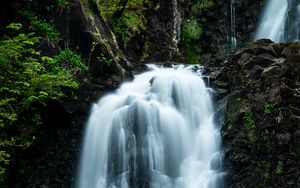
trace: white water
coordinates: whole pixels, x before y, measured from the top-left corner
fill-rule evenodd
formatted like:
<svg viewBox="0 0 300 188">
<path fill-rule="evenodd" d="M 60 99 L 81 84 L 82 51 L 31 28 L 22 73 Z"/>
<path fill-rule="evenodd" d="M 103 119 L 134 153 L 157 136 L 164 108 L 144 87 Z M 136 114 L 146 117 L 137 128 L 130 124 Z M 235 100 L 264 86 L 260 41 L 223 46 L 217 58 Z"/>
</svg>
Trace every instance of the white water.
<svg viewBox="0 0 300 188">
<path fill-rule="evenodd" d="M 255 35 L 255 40 L 264 38 L 273 40 L 275 42 L 279 42 L 283 40 L 284 38 L 284 34 L 285 24 L 287 16 L 288 6 L 288 1 L 286 0 L 268 0 L 267 5 L 259 25 Z"/>
<path fill-rule="evenodd" d="M 230 33 L 231 31 L 230 42 L 230 48 L 231 52 L 234 52 L 235 51 L 237 46 L 236 33 L 236 13 L 235 4 L 235 0 L 231 0 L 230 3 L 231 21 L 230 25 L 231 23 L 231 28 Z"/>
<path fill-rule="evenodd" d="M 178 45 L 180 39 L 181 33 L 181 24 L 182 20 L 180 11 L 179 6 L 177 0 L 172 0 L 173 16 L 173 26 L 172 43 L 172 57 L 173 55 L 177 55 L 179 54 L 179 50 Z"/>
<path fill-rule="evenodd" d="M 289 0 L 289 6 L 288 10 L 287 19 L 285 27 L 285 35 L 284 37 L 285 41 L 292 41 L 290 42 L 299 41 L 300 39 L 300 1 L 298 0 Z"/>
<path fill-rule="evenodd" d="M 199 72 L 192 72 L 193 67 L 161 68 L 151 66 L 153 70 L 136 76 L 133 81 L 122 85 L 115 93 L 103 97 L 98 103 L 93 105 L 92 111 L 87 124 L 87 129 L 85 134 L 79 174 L 77 184 L 78 188 L 168 188 L 213 188 L 222 187 L 222 179 L 224 175 L 221 171 L 220 138 L 219 128 L 214 123 L 214 111 L 211 98 L 210 89 L 206 87 Z"/>
<path fill-rule="evenodd" d="M 289 41 L 293 42 L 294 41 L 300 41 L 300 2 L 296 0 L 269 0 L 258 28 L 255 36 L 255 40 L 264 38 L 272 40 L 276 42 Z"/>
</svg>

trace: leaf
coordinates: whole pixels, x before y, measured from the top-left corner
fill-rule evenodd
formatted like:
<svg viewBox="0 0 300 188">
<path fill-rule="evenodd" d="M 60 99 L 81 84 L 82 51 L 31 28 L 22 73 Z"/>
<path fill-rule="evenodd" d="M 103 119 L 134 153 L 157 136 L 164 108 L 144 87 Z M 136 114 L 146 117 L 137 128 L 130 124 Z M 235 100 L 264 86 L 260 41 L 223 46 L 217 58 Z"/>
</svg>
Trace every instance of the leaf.
<svg viewBox="0 0 300 188">
<path fill-rule="evenodd" d="M 26 82 L 22 83 L 27 87 L 31 86 L 30 85 L 30 83 Z"/>
<path fill-rule="evenodd" d="M 39 94 L 43 96 L 48 96 L 49 94 L 43 91 L 40 91 Z"/>
<path fill-rule="evenodd" d="M 7 29 L 11 29 L 17 31 L 21 29 L 22 28 L 22 24 L 20 23 L 12 23 L 7 26 L 6 27 Z"/>
</svg>

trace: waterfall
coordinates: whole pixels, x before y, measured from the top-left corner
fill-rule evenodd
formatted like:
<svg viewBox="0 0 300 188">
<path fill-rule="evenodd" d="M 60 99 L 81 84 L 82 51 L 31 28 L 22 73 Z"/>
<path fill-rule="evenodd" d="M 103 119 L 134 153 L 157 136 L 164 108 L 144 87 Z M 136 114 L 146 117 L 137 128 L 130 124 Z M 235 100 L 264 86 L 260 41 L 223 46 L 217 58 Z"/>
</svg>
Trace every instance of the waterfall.
<svg viewBox="0 0 300 188">
<path fill-rule="evenodd" d="M 282 41 L 283 40 L 284 32 L 284 27 L 286 19 L 286 15 L 288 4 L 287 0 L 268 0 L 267 5 L 255 36 L 255 40 L 263 38 L 270 39 L 276 42 Z"/>
<path fill-rule="evenodd" d="M 76 186 L 80 188 L 206 188 L 221 188 L 224 175 L 221 170 L 220 137 L 220 129 L 214 122 L 214 110 L 211 97 L 211 89 L 206 87 L 198 67 L 198 72 L 195 66 L 178 66 L 174 68 L 162 68 L 152 65 L 151 70 L 136 76 L 132 82 L 124 83 L 115 93 L 105 96 L 97 103 L 93 105 L 86 130 L 78 178 Z"/>
<path fill-rule="evenodd" d="M 284 41 L 299 41 L 300 39 L 300 1 L 298 0 L 290 0 L 288 6 L 288 8 L 286 22 L 284 33 Z"/>
<path fill-rule="evenodd" d="M 300 37 L 299 35 L 300 31 L 300 12 L 299 7 L 300 3 L 295 0 L 269 0 L 266 5 L 264 12 L 257 30 L 254 38 L 255 40 L 264 38 L 273 40 L 274 42 L 289 41 L 298 41 Z"/>
<path fill-rule="evenodd" d="M 178 43 L 180 39 L 181 31 L 181 22 L 182 20 L 180 11 L 179 6 L 177 0 L 172 0 L 173 16 L 173 25 L 172 42 L 172 56 L 174 55 L 178 55 L 179 51 L 178 47 Z"/>
<path fill-rule="evenodd" d="M 231 12 L 230 16 L 231 20 L 230 25 L 231 25 L 230 34 L 231 32 L 230 41 L 230 48 L 231 52 L 235 51 L 236 47 L 237 47 L 236 32 L 236 15 L 235 4 L 235 0 L 231 0 L 230 3 L 230 12 Z"/>
</svg>

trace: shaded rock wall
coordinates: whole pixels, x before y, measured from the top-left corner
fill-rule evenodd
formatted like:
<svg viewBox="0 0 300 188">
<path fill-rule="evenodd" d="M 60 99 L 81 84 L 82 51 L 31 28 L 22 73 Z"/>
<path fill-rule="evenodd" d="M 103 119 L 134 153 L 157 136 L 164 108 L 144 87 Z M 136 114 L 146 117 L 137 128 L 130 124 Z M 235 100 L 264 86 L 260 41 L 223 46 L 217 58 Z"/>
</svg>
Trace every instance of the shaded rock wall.
<svg viewBox="0 0 300 188">
<path fill-rule="evenodd" d="M 277 45 L 268 41 L 261 41 L 238 51 L 234 56 L 225 58 L 212 56 L 207 68 L 211 73 L 212 84 L 219 94 L 217 99 L 227 98 L 225 122 L 222 132 L 225 150 L 225 167 L 228 171 L 227 183 L 229 187 L 283 187 L 287 185 L 291 187 L 299 187 L 299 153 L 300 136 L 299 117 L 299 45 L 283 44 Z M 78 0 L 72 0 L 69 8 L 56 11 L 53 21 L 57 29 L 62 35 L 63 39 L 54 49 L 47 47 L 51 54 L 66 46 L 76 49 L 90 65 L 90 72 L 80 76 L 81 88 L 77 91 L 78 101 L 66 100 L 49 104 L 49 108 L 44 109 L 44 128 L 37 138 L 37 143 L 32 147 L 17 156 L 11 167 L 13 175 L 10 181 L 10 187 L 70 187 L 74 182 L 80 148 L 80 144 L 85 122 L 89 112 L 90 105 L 107 92 L 116 89 L 122 80 L 132 78 L 132 65 L 139 67 L 134 62 L 141 60 L 145 52 L 148 56 L 144 61 L 149 62 L 176 60 L 182 59 L 172 57 L 173 9 L 171 0 L 165 1 L 152 1 L 159 4 L 159 9 L 151 8 L 147 14 L 147 20 L 148 24 L 146 33 L 133 39 L 126 47 L 115 40 L 112 29 L 100 15 L 94 3 L 86 5 L 94 14 L 86 14 L 84 5 Z M 228 47 L 228 40 L 230 27 L 229 0 L 214 0 L 214 7 L 206 11 L 200 12 L 196 15 L 203 25 L 203 33 L 199 42 L 202 54 L 226 54 Z M 250 39 L 264 1 L 236 0 L 237 18 L 236 29 L 239 46 L 243 46 Z M 194 0 L 178 1 L 182 18 L 188 18 L 189 9 Z M 111 60 L 112 64 L 99 61 L 100 53 Z M 91 51 L 93 42 L 99 44 Z M 179 47 L 182 52 L 182 41 L 179 41 Z"/>
<path fill-rule="evenodd" d="M 212 82 L 222 96 L 227 99 L 227 103 L 225 113 L 225 119 L 222 131 L 225 159 L 224 168 L 228 170 L 228 174 L 226 183 L 228 187 L 300 187 L 299 173 L 300 143 L 299 137 L 300 127 L 300 97 L 299 93 L 300 87 L 299 81 L 300 69 L 300 44 L 275 44 L 268 40 L 260 40 L 253 44 L 239 50 L 229 59 L 215 59 L 211 62 L 219 64 L 225 67 L 213 69 Z"/>
</svg>

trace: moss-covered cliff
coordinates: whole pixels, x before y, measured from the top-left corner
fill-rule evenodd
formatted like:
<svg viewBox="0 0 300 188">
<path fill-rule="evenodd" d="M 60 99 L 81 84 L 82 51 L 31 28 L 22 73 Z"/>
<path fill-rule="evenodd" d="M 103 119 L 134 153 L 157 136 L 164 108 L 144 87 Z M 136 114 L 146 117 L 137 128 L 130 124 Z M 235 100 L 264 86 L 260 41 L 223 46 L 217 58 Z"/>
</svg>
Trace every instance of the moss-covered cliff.
<svg viewBox="0 0 300 188">
<path fill-rule="evenodd" d="M 292 44 L 275 44 L 267 40 L 261 40 L 237 51 L 230 59 L 224 60 L 214 60 L 211 62 L 220 63 L 224 63 L 222 69 L 218 68 L 214 71 L 212 83 L 217 87 L 219 91 L 227 100 L 224 117 L 224 124 L 222 128 L 223 143 L 224 149 L 224 167 L 228 172 L 226 184 L 230 187 L 299 187 L 299 171 L 300 165 L 298 160 L 300 156 L 299 133 L 299 94 L 300 46 L 298 43 Z"/>
<path fill-rule="evenodd" d="M 227 103 L 223 133 L 225 153 L 225 167 L 228 171 L 227 183 L 229 187 L 295 187 L 299 186 L 299 161 L 299 103 L 299 44 L 283 44 L 277 45 L 268 41 L 261 41 L 240 50 L 233 56 L 224 56 L 231 53 L 230 38 L 232 34 L 230 0 L 113 0 L 109 1 L 79 0 L 14 0 L 3 2 L 0 9 L 0 26 L 1 46 L 5 49 L 5 43 L 19 34 L 24 37 L 33 32 L 39 40 L 31 41 L 34 37 L 21 41 L 22 57 L 15 62 L 12 55 L 6 56 L 10 63 L 19 69 L 1 69 L 0 71 L 12 77 L 1 76 L 1 95 L 1 106 L 7 97 L 22 99 L 28 97 L 29 93 L 3 89 L 16 78 L 22 81 L 24 91 L 31 91 L 23 75 L 11 70 L 31 70 L 32 66 L 22 66 L 29 60 L 38 64 L 43 70 L 36 71 L 37 79 L 43 72 L 55 76 L 58 71 L 65 71 L 64 76 L 70 75 L 68 84 L 61 84 L 53 90 L 60 96 L 54 98 L 48 88 L 34 86 L 46 93 L 34 92 L 32 96 L 39 98 L 38 103 L 20 106 L 18 102 L 4 104 L 7 112 L 14 114 L 10 104 L 18 106 L 20 119 L 12 118 L 18 122 L 4 128 L 0 126 L 0 183 L 4 187 L 69 187 L 73 185 L 80 148 L 80 143 L 85 122 L 89 112 L 90 105 L 107 92 L 116 89 L 120 82 L 132 78 L 133 73 L 143 70 L 143 64 L 160 62 L 201 63 L 208 67 L 213 85 L 218 93 L 218 99 L 226 99 Z M 242 47 L 251 40 L 259 14 L 265 1 L 236 0 L 234 4 L 236 12 L 235 30 L 238 47 Z M 10 139 L 15 137 L 26 138 L 22 145 Z M 38 114 L 39 126 L 32 126 L 36 116 Z M 20 22 L 23 30 L 11 31 L 18 27 Z M 57 79 L 55 83 L 62 83 L 66 78 Z M 9 28 L 5 27 L 16 22 Z M 77 62 L 75 68 L 72 62 Z"/>
</svg>

